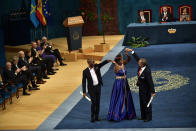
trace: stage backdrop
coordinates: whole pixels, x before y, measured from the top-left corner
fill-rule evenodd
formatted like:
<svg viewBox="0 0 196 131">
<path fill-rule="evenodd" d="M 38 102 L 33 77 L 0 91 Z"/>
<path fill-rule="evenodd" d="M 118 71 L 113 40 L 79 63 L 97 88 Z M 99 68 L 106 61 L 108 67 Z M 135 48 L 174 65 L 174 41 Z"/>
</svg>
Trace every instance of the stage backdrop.
<svg viewBox="0 0 196 131">
<path fill-rule="evenodd" d="M 4 45 L 3 32 L 1 28 L 0 29 L 0 67 L 4 67 L 6 59 L 5 61 L 5 52 Z"/>
<path fill-rule="evenodd" d="M 64 37 L 66 34 L 64 26 L 62 24 L 63 20 L 68 17 L 71 16 L 80 15 L 80 10 L 79 12 L 80 4 L 80 0 L 49 0 L 50 14 L 51 12 L 52 18 L 52 22 L 49 26 L 48 24 L 48 34 L 49 38 L 62 37 Z M 6 25 L 7 17 L 8 14 L 10 10 L 17 9 L 26 8 L 29 12 L 30 10 L 30 1 L 32 0 L 1 0 L 0 3 L 0 27 L 4 27 Z M 44 28 L 38 27 L 38 29 L 36 31 L 36 35 L 37 37 L 41 35 L 46 35 L 46 28 Z M 29 20 L 30 25 L 29 26 L 30 30 L 31 40 L 34 40 L 35 36 L 35 33 L 33 29 L 33 26 Z M 25 43 L 20 43 L 23 44 L 27 44 Z M 41 30 L 42 28 L 42 32 Z"/>
<path fill-rule="evenodd" d="M 178 18 L 178 8 L 179 6 L 184 4 L 191 5 L 193 9 L 193 19 L 196 20 L 196 0 L 118 0 L 118 11 L 119 29 L 121 33 L 124 33 L 126 31 L 126 27 L 129 23 L 133 23 L 137 22 L 137 11 L 143 9 L 151 9 L 152 11 L 152 21 L 154 22 L 158 22 L 159 18 L 159 7 L 163 5 L 169 5 L 173 6 L 174 16 L 176 18 Z"/>
</svg>

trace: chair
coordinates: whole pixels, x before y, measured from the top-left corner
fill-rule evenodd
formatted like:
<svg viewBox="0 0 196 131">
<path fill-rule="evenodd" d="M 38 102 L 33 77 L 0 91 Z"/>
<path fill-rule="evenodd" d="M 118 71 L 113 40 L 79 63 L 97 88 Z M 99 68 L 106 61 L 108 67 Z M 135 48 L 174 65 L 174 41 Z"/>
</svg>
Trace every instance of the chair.
<svg viewBox="0 0 196 131">
<path fill-rule="evenodd" d="M 152 10 L 150 9 L 146 9 L 141 11 L 145 12 L 144 13 L 144 15 L 148 17 L 148 23 L 152 22 Z M 142 10 L 138 10 L 138 18 L 140 16 L 139 12 Z"/>
<path fill-rule="evenodd" d="M 6 86 L 8 90 L 11 94 L 11 99 L 10 97 L 11 101 L 12 104 L 12 94 L 16 94 L 16 97 L 18 100 L 19 96 L 19 90 L 18 89 L 23 87 L 23 84 L 21 83 L 16 84 L 16 85 L 7 81 L 6 80 L 4 74 L 4 69 L 1 69 L 1 72 L 2 82 L 5 86 L 6 84 Z"/>
<path fill-rule="evenodd" d="M 2 109 L 5 110 L 6 108 L 5 104 L 5 100 L 2 95 L 1 92 L 1 91 L 2 90 L 0 86 L 0 104 L 2 105 Z"/>
<path fill-rule="evenodd" d="M 159 10 L 159 15 L 160 17 L 163 12 L 163 7 L 167 7 L 168 11 L 171 15 L 171 18 L 172 22 L 174 18 L 173 15 L 173 6 L 169 5 L 164 5 L 160 7 Z"/>
<path fill-rule="evenodd" d="M 0 86 L 1 90 L 0 91 L 0 95 L 1 95 L 3 100 L 6 101 L 4 100 L 9 99 L 11 105 L 12 103 L 12 97 L 11 93 L 7 88 L 5 84 L 4 86 L 0 80 Z"/>
<path fill-rule="evenodd" d="M 187 8 L 187 11 L 190 17 L 190 21 L 192 21 L 193 20 L 192 15 L 192 6 L 190 5 L 181 5 L 180 7 L 179 5 L 178 12 L 178 19 L 180 22 L 180 15 L 181 15 L 184 8 Z"/>
</svg>

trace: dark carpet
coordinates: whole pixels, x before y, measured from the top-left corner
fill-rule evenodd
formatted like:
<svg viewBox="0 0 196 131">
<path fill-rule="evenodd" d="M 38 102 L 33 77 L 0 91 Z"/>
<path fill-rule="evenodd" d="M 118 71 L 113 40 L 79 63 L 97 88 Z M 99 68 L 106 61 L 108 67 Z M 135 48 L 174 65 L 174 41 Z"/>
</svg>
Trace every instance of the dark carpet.
<svg viewBox="0 0 196 131">
<path fill-rule="evenodd" d="M 109 70 L 103 77 L 103 81 L 104 85 L 102 88 L 100 119 L 101 118 L 102 122 L 90 123 L 90 103 L 85 99 L 80 100 L 77 105 L 73 108 L 69 114 L 65 116 L 63 120 L 54 128 L 57 129 L 90 129 L 123 128 L 163 128 L 192 127 L 196 127 L 196 44 L 172 44 L 168 45 L 155 45 L 142 48 L 135 49 L 136 53 L 141 57 L 145 57 L 147 59 L 152 71 L 160 71 L 158 70 L 167 71 L 171 71 L 171 74 L 177 74 L 189 79 L 189 83 L 185 85 L 180 88 L 166 91 L 162 91 L 157 93 L 155 98 L 152 103 L 153 103 L 153 119 L 151 122 L 145 123 L 136 119 L 132 120 L 124 120 L 120 122 L 112 122 L 106 120 L 107 116 L 109 105 L 111 93 L 115 76 L 113 69 L 113 65 Z M 132 57 L 132 61 L 128 64 L 126 66 L 128 72 L 127 76 L 128 78 L 136 76 L 137 70 L 137 65 L 136 61 Z M 139 100 L 138 93 L 132 92 L 132 94 L 136 110 L 137 116 L 140 116 Z"/>
</svg>

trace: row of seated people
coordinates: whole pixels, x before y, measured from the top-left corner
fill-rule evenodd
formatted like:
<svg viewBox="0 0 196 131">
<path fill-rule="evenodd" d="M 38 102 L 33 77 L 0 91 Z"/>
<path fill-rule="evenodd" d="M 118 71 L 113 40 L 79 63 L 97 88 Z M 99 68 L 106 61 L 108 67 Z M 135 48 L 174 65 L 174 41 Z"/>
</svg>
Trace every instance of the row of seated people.
<svg viewBox="0 0 196 131">
<path fill-rule="evenodd" d="M 58 49 L 53 49 L 53 44 L 52 42 L 48 42 L 46 37 L 42 37 L 42 44 L 40 40 L 36 40 L 36 41 L 31 43 L 32 48 L 26 51 L 27 52 L 21 51 L 18 52 L 18 56 L 13 56 L 12 61 L 8 61 L 7 60 L 6 65 L 1 74 L 3 81 L 4 84 L 8 86 L 16 87 L 19 83 L 22 83 L 23 93 L 23 95 L 29 95 L 31 94 L 27 92 L 27 89 L 32 90 L 40 90 L 38 83 L 39 84 L 43 84 L 45 83 L 44 79 L 51 79 L 47 76 L 50 75 L 54 75 L 58 69 L 56 68 L 55 64 L 58 60 L 60 64 L 60 66 L 65 66 L 67 65 L 63 63 L 63 60 L 60 53 Z"/>
<path fill-rule="evenodd" d="M 170 7 L 166 6 L 163 6 L 160 11 L 159 23 L 160 22 L 169 22 L 173 21 L 173 12 L 172 7 L 168 6 Z M 180 22 L 187 21 L 191 21 L 192 19 L 192 13 L 191 15 L 192 11 L 191 10 L 193 9 L 188 7 L 190 6 L 183 6 L 183 8 L 178 9 L 180 10 L 179 13 L 180 11 L 179 16 L 179 20 Z M 151 14 L 152 14 L 151 10 L 139 10 L 138 17 L 138 22 L 141 23 L 148 23 L 152 21 L 151 18 L 152 20 L 151 16 L 152 18 Z"/>
</svg>

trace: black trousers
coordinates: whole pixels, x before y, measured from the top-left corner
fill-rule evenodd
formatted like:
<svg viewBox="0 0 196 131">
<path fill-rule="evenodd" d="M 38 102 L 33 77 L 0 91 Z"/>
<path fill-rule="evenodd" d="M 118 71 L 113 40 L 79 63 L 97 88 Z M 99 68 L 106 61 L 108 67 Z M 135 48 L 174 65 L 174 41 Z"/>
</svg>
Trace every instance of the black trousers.
<svg viewBox="0 0 196 131">
<path fill-rule="evenodd" d="M 56 50 L 53 50 L 54 54 L 60 63 L 62 62 L 62 58 L 60 53 L 58 49 L 54 49 Z"/>
<path fill-rule="evenodd" d="M 53 63 L 53 62 L 52 58 L 43 58 L 43 60 L 40 60 L 46 65 L 46 69 L 48 73 L 49 72 L 52 71 Z"/>
<path fill-rule="evenodd" d="M 27 84 L 28 86 L 29 81 L 26 75 L 22 73 L 20 75 L 19 73 L 16 77 L 14 82 L 17 84 L 20 83 L 24 84 L 23 85 L 23 92 L 24 94 L 27 88 Z"/>
<path fill-rule="evenodd" d="M 35 73 L 37 78 L 37 80 L 41 80 L 43 76 L 41 70 L 41 66 L 35 66 L 31 65 L 30 67 L 29 65 L 29 69 L 31 73 L 32 75 L 32 79 L 30 80 L 33 80 L 33 74 L 32 73 Z"/>
<path fill-rule="evenodd" d="M 151 103 L 149 107 L 147 107 L 147 105 L 150 100 L 151 94 L 150 93 L 146 93 L 139 91 L 140 104 L 141 118 L 147 120 L 152 120 L 152 107 Z"/>
<path fill-rule="evenodd" d="M 101 91 L 101 87 L 102 86 L 98 85 L 96 86 L 90 87 L 92 88 L 88 90 L 90 91 L 88 91 L 91 99 L 91 118 L 93 118 L 97 119 L 99 117 L 100 105 L 100 101 Z"/>
</svg>

